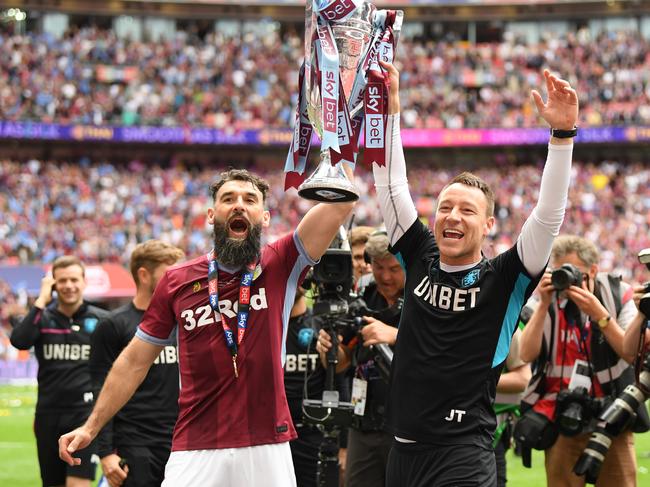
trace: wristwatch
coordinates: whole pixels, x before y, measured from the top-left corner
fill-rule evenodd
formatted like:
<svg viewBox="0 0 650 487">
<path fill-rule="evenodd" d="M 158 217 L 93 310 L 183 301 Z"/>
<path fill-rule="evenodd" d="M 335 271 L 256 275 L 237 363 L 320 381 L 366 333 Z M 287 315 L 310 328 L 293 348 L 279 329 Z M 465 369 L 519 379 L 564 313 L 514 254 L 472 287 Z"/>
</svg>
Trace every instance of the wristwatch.
<svg viewBox="0 0 650 487">
<path fill-rule="evenodd" d="M 566 138 L 572 138 L 576 136 L 578 132 L 578 127 L 574 125 L 574 128 L 570 130 L 557 129 L 553 128 L 550 129 L 550 133 L 552 137 L 563 139 Z"/>
<path fill-rule="evenodd" d="M 612 316 L 608 315 L 606 317 L 602 318 L 596 322 L 601 330 L 607 327 L 608 326 Z"/>
</svg>

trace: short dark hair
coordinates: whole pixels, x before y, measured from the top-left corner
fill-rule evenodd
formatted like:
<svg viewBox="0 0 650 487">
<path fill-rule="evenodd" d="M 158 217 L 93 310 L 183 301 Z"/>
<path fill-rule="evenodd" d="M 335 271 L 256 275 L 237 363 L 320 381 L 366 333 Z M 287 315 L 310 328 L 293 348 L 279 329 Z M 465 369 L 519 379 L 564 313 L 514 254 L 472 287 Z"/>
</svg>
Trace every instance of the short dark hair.
<svg viewBox="0 0 650 487">
<path fill-rule="evenodd" d="M 443 190 L 456 183 L 462 184 L 470 187 L 474 187 L 480 189 L 486 197 L 487 203 L 487 209 L 486 207 L 487 216 L 490 217 L 494 215 L 495 199 L 494 193 L 488 184 L 480 177 L 472 173 L 465 171 L 454 177 L 448 184 L 444 186 Z"/>
<path fill-rule="evenodd" d="M 136 246 L 131 255 L 130 266 L 130 270 L 136 285 L 139 285 L 139 280 L 137 272 L 139 268 L 143 267 L 151 273 L 161 264 L 165 264 L 172 265 L 184 257 L 184 252 L 179 248 L 160 240 L 152 239 L 139 244 Z"/>
<path fill-rule="evenodd" d="M 266 200 L 267 194 L 270 187 L 268 183 L 262 178 L 244 169 L 231 169 L 221 173 L 219 179 L 213 182 L 210 186 L 210 194 L 214 202 L 216 200 L 216 196 L 219 190 L 226 182 L 233 181 L 244 181 L 252 183 L 262 194 L 264 203 Z"/>
<path fill-rule="evenodd" d="M 71 255 L 66 255 L 58 257 L 54 260 L 51 271 L 53 276 L 55 271 L 57 269 L 70 267 L 76 265 L 80 267 L 82 271 L 82 276 L 86 277 L 85 276 L 85 267 L 81 261 L 77 256 Z"/>
</svg>

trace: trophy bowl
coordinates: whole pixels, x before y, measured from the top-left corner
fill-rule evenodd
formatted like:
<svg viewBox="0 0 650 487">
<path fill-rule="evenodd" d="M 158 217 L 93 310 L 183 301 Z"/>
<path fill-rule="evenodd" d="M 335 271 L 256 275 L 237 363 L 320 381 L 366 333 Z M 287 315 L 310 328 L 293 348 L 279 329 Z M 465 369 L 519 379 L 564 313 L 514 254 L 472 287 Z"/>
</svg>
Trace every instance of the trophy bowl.
<svg viewBox="0 0 650 487">
<path fill-rule="evenodd" d="M 384 127 L 386 122 L 387 84 L 378 63 L 379 58 L 391 63 L 404 12 L 379 10 L 368 0 L 316 0 L 313 4 L 307 0 L 305 31 L 305 56 L 300 75 L 299 100 L 293 139 L 285 167 L 285 188 L 296 186 L 301 197 L 320 202 L 345 202 L 358 200 L 360 194 L 348 176 L 353 171 L 359 150 L 360 133 L 365 125 L 381 135 L 369 144 L 366 136 L 366 155 L 372 151 L 370 160 L 382 165 L 385 159 Z M 316 132 L 321 140 L 319 163 L 315 171 L 305 180 L 304 173 L 309 151 L 312 131 Z"/>
<path fill-rule="evenodd" d="M 367 1 L 363 1 L 346 19 L 329 21 L 338 53 L 341 84 L 340 88 L 344 90 L 344 101 L 348 101 L 362 56 L 369 46 L 373 31 L 373 22 L 376 9 L 374 5 Z M 319 165 L 312 175 L 299 186 L 298 193 L 302 198 L 322 202 L 341 202 L 356 201 L 359 197 L 359 192 L 346 174 L 341 162 L 332 165 L 330 150 L 321 150 Z M 323 136 L 323 113 L 322 98 L 319 84 L 315 82 L 312 86 L 308 86 L 307 107 L 308 116 L 313 128 L 322 140 Z M 312 66 L 316 66 L 315 53 L 312 48 Z M 357 107 L 347 107 L 351 111 Z M 311 78 L 317 80 L 316 75 Z"/>
</svg>

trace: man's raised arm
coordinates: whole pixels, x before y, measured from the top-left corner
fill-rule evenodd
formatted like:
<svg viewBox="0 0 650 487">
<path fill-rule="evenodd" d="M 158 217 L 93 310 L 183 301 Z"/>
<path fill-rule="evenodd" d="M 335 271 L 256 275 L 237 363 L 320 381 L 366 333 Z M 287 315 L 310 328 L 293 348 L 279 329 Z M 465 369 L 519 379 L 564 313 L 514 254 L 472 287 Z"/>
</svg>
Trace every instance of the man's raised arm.
<svg viewBox="0 0 650 487">
<path fill-rule="evenodd" d="M 388 103 L 387 148 L 386 166 L 380 166 L 373 162 L 373 171 L 377 196 L 391 245 L 394 245 L 400 239 L 417 218 L 417 212 L 409 191 L 407 178 L 406 167 L 400 132 L 399 72 L 392 64 L 380 62 L 381 66 L 389 72 L 390 84 Z"/>
<path fill-rule="evenodd" d="M 570 181 L 573 138 L 560 138 L 552 136 L 550 140 L 547 159 L 542 176 L 538 202 L 523 227 L 517 243 L 518 253 L 526 269 L 531 276 L 539 275 L 545 267 L 549 258 L 554 238 L 558 235 L 564 217 L 568 196 L 568 190 Z M 578 96 L 568 82 L 556 77 L 545 69 L 544 74 L 548 96 L 546 103 L 535 89 L 531 92 L 539 114 L 549 125 L 552 129 L 568 132 L 575 128 L 578 117 Z"/>
<path fill-rule="evenodd" d="M 297 232 L 299 238 L 305 250 L 310 258 L 317 262 L 327 249 L 339 230 L 339 229 L 351 212 L 354 206 L 354 202 L 346 202 L 344 203 L 319 203 L 309 210 L 298 225 Z M 344 169 L 349 179 L 353 181 L 352 171 L 348 166 L 344 164 Z"/>
<path fill-rule="evenodd" d="M 70 465 L 79 465 L 82 461 L 71 454 L 88 446 L 97 435 L 101 429 L 124 405 L 131 397 L 144 379 L 151 365 L 163 348 L 162 346 L 154 345 L 135 337 L 117 358 L 105 381 L 91 415 L 83 425 L 69 433 L 62 435 L 59 440 L 59 455 L 61 459 Z"/>
</svg>

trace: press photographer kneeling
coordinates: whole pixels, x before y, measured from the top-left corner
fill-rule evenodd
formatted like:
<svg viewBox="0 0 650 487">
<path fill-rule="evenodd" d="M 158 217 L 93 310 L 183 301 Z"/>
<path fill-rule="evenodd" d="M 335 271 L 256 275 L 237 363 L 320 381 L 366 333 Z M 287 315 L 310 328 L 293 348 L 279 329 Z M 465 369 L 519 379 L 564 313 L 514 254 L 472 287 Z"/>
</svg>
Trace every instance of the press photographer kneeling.
<svg viewBox="0 0 650 487">
<path fill-rule="evenodd" d="M 636 316 L 637 310 L 632 298 L 632 288 L 616 276 L 598 272 L 598 250 L 589 240 L 575 236 L 562 236 L 555 239 L 551 255 L 552 272 L 545 273 L 538 287 L 538 304 L 523 332 L 520 343 L 520 358 L 529 362 L 536 360 L 535 372 L 522 402 L 523 415 L 515 429 L 515 438 L 525 449 L 544 449 L 547 486 L 585 486 L 585 479 L 573 473 L 573 467 L 587 444 L 598 414 L 634 381 L 634 370 L 629 365 L 633 357 L 625 352 L 623 345 L 624 330 Z M 604 462 L 598 486 L 635 487 L 636 461 L 632 431 L 628 429 L 616 437 Z M 639 417 L 634 431 L 645 431 L 648 427 L 647 412 Z"/>
<path fill-rule="evenodd" d="M 349 432 L 345 487 L 383 487 L 385 483 L 385 472 L 388 454 L 392 443 L 392 437 L 384 429 L 384 412 L 387 390 L 387 382 L 376 363 L 374 350 L 370 347 L 380 344 L 394 345 L 397 335 L 397 326 L 399 322 L 405 275 L 400 263 L 388 249 L 389 241 L 385 232 L 377 232 L 370 236 L 366 245 L 366 255 L 371 264 L 373 279 L 359 294 L 374 316 L 363 316 L 364 324 L 358 333 L 347 334 L 343 333 L 339 340 L 337 373 L 354 366 L 354 376 L 352 397 L 355 404 L 355 420 Z M 317 349 L 324 362 L 326 353 L 332 346 L 331 339 L 325 330 L 320 330 Z"/>
</svg>

